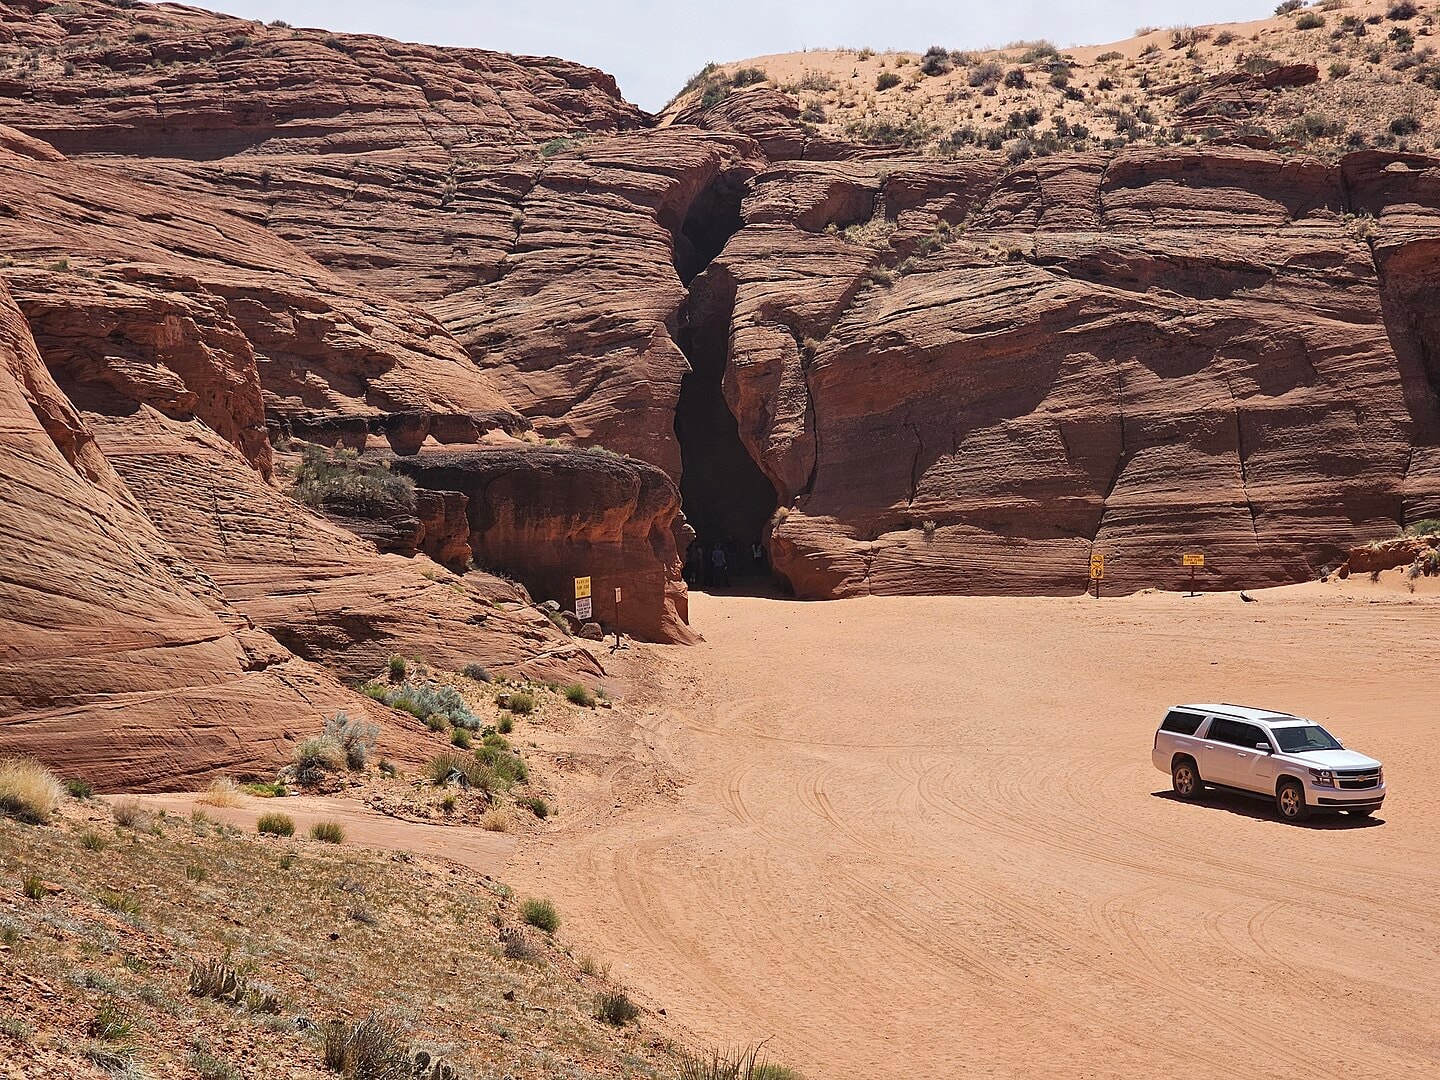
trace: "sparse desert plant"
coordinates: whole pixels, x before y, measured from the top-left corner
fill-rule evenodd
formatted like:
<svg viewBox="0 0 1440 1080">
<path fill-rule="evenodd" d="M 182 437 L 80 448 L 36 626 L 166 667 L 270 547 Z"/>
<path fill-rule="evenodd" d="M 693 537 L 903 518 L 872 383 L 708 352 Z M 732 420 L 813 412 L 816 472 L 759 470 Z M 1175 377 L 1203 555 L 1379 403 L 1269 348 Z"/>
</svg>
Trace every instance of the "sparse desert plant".
<svg viewBox="0 0 1440 1080">
<path fill-rule="evenodd" d="M 125 799 L 111 803 L 111 812 L 117 825 L 126 828 L 137 829 L 147 827 L 150 822 L 150 814 L 141 803 L 133 799 Z"/>
<path fill-rule="evenodd" d="M 105 1001 L 97 1008 L 96 1012 L 87 1025 L 87 1033 L 91 1038 L 107 1041 L 117 1041 L 129 1035 L 134 1029 L 134 1020 L 113 1001 Z"/>
<path fill-rule="evenodd" d="M 83 801 L 90 799 L 93 795 L 93 788 L 86 780 L 71 777 L 63 782 L 66 792 L 72 797 Z"/>
<path fill-rule="evenodd" d="M 547 899 L 531 898 L 521 903 L 520 914 L 525 923 L 550 934 L 556 933 L 560 924 L 560 918 L 554 904 Z"/>
<path fill-rule="evenodd" d="M 322 1058 L 325 1067 L 350 1080 L 407 1080 L 415 1074 L 406 1039 L 395 1026 L 373 1015 L 353 1024 L 342 1020 L 331 1020 L 321 1026 Z"/>
<path fill-rule="evenodd" d="M 802 1080 L 800 1074 L 789 1068 L 766 1061 L 761 1056 L 761 1049 L 757 1047 L 735 1054 L 722 1054 L 718 1051 L 712 1051 L 709 1055 L 685 1053 L 681 1057 L 677 1080 Z"/>
<path fill-rule="evenodd" d="M 1305 6 L 1306 0 L 1283 0 L 1274 10 L 1275 15 L 1280 16 L 1287 15 L 1299 10 Z"/>
<path fill-rule="evenodd" d="M 279 782 L 263 781 L 249 781 L 241 785 L 242 789 L 249 794 L 264 798 L 273 798 L 286 796 L 286 787 Z"/>
<path fill-rule="evenodd" d="M 81 1048 L 81 1055 L 101 1070 L 119 1076 L 133 1075 L 136 1053 L 135 1047 L 128 1045 L 111 1045 L 98 1041 L 87 1041 Z"/>
<path fill-rule="evenodd" d="M 294 819 L 288 815 L 276 812 L 260 815 L 256 827 L 258 833 L 283 837 L 290 837 L 294 835 L 295 829 Z"/>
<path fill-rule="evenodd" d="M 195 1047 L 185 1060 L 188 1068 L 204 1080 L 242 1080 L 242 1074 L 229 1062 L 215 1054 L 213 1050 L 206 1047 Z"/>
<path fill-rule="evenodd" d="M 243 804 L 243 792 L 239 785 L 233 780 L 227 777 L 217 777 L 207 788 L 198 799 L 199 802 L 218 807 L 235 807 Z"/>
<path fill-rule="evenodd" d="M 1411 536 L 1440 536 L 1440 518 L 1419 519 L 1408 525 L 1404 531 L 1404 535 Z"/>
<path fill-rule="evenodd" d="M 1308 30 L 1321 28 L 1325 25 L 1326 21 L 1324 16 L 1317 12 L 1307 11 L 1300 14 L 1296 19 L 1295 26 L 1297 30 Z"/>
<path fill-rule="evenodd" d="M 472 744 L 471 736 L 469 731 L 463 728 L 454 728 L 451 734 L 451 742 L 454 747 L 461 749 L 469 749 Z"/>
<path fill-rule="evenodd" d="M 233 967 L 218 960 L 210 959 L 202 962 L 192 962 L 189 981 L 189 993 L 194 996 L 237 1004 L 243 1001 L 246 989 L 244 981 Z"/>
<path fill-rule="evenodd" d="M 0 761 L 0 812 L 29 824 L 45 824 L 50 820 L 66 792 L 58 779 L 38 761 L 26 758 L 7 758 Z"/>
<path fill-rule="evenodd" d="M 484 683 L 491 683 L 492 677 L 488 670 L 482 665 L 477 663 L 465 664 L 460 673 L 476 681 Z"/>
<path fill-rule="evenodd" d="M 500 935 L 502 954 L 506 959 L 527 962 L 539 962 L 543 960 L 544 954 L 524 931 L 518 928 L 508 927 L 501 930 Z"/>
<path fill-rule="evenodd" d="M 563 692 L 565 697 L 570 703 L 587 708 L 594 708 L 596 700 L 593 694 L 583 684 L 573 683 L 566 686 Z"/>
<path fill-rule="evenodd" d="M 132 896 L 114 889 L 102 888 L 97 893 L 97 898 L 101 905 L 116 913 L 132 916 L 138 916 L 140 908 L 138 901 Z"/>
<path fill-rule="evenodd" d="M 22 892 L 29 900 L 39 900 L 43 898 L 46 892 L 43 879 L 37 874 L 32 873 L 22 877 L 21 884 Z"/>
<path fill-rule="evenodd" d="M 330 821 L 321 821 L 312 825 L 309 831 L 311 838 L 317 841 L 334 844 L 343 843 L 345 836 L 344 828 L 338 822 Z"/>
<path fill-rule="evenodd" d="M 502 734 L 508 734 L 512 733 L 514 725 L 513 717 L 508 716 L 502 716 L 497 723 L 497 730 Z"/>
<path fill-rule="evenodd" d="M 378 725 L 350 717 L 344 711 L 339 711 L 325 722 L 322 737 L 333 740 L 343 751 L 346 767 L 353 772 L 363 770 L 380 735 Z"/>
<path fill-rule="evenodd" d="M 514 752 L 508 740 L 496 733 L 485 736 L 480 747 L 475 750 L 475 761 L 491 770 L 500 787 L 508 787 L 515 783 L 525 783 L 529 780 L 528 768 L 522 758 Z"/>
<path fill-rule="evenodd" d="M 108 841 L 101 835 L 91 830 L 87 830 L 81 834 L 80 839 L 81 846 L 86 850 L 91 851 L 100 851 L 108 847 Z"/>
<path fill-rule="evenodd" d="M 390 681 L 396 683 L 402 682 L 407 678 L 408 665 L 406 659 L 398 654 L 394 654 L 389 657 L 387 666 L 388 674 Z"/>
<path fill-rule="evenodd" d="M 528 715 L 534 711 L 535 699 L 532 694 L 524 692 L 510 694 L 508 707 L 511 714 L 522 715 Z"/>
<path fill-rule="evenodd" d="M 331 451 L 319 446 L 310 446 L 304 450 L 301 462 L 296 466 L 291 494 L 295 499 L 315 509 L 343 515 L 366 517 L 412 513 L 415 507 L 415 484 L 408 478 L 392 474 L 384 462 L 363 462 L 355 451 L 346 449 Z"/>
<path fill-rule="evenodd" d="M 900 84 L 902 80 L 898 74 L 892 71 L 881 71 L 877 76 L 875 86 L 876 90 L 882 92 Z"/>
<path fill-rule="evenodd" d="M 511 826 L 510 816 L 502 810 L 493 809 L 486 812 L 482 817 L 480 823 L 483 830 L 491 832 L 509 833 Z"/>
<path fill-rule="evenodd" d="M 186 879 L 195 883 L 203 883 L 208 877 L 208 868 L 197 864 L 187 864 L 186 869 Z"/>
<path fill-rule="evenodd" d="M 594 1015 L 596 1019 L 617 1027 L 622 1027 L 632 1022 L 639 1016 L 640 1010 L 623 990 L 614 989 L 604 991 L 597 995 L 594 1008 Z"/>
<path fill-rule="evenodd" d="M 546 819 L 552 811 L 546 800 L 539 796 L 529 796 L 519 800 L 519 805 L 529 809 L 537 819 Z"/>
<path fill-rule="evenodd" d="M 496 786 L 495 776 L 487 767 L 473 757 L 451 751 L 439 754 L 430 760 L 425 767 L 425 774 L 435 785 L 442 785 L 456 780 L 463 781 L 463 786 L 489 792 Z"/>
<path fill-rule="evenodd" d="M 303 786 L 318 783 L 326 773 L 342 771 L 347 767 L 345 750 L 332 738 L 323 735 L 308 738 L 297 744 L 295 752 L 296 778 Z"/>
<path fill-rule="evenodd" d="M 1419 12 L 1417 5 L 1407 0 L 1399 0 L 1399 2 L 1392 3 L 1387 10 L 1386 17 L 1391 20 L 1398 21 L 1404 21 L 1414 18 Z"/>
</svg>

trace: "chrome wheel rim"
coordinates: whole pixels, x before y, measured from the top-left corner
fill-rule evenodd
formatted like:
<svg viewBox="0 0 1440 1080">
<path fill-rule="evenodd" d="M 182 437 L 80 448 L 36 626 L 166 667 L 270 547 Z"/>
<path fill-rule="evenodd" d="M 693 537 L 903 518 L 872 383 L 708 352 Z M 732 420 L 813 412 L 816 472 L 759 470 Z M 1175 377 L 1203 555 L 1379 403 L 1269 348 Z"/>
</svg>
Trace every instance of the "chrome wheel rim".
<svg viewBox="0 0 1440 1080">
<path fill-rule="evenodd" d="M 1280 794 L 1280 804 L 1282 813 L 1289 817 L 1294 817 L 1298 811 L 1300 799 L 1299 793 L 1293 788 L 1286 788 Z"/>
<path fill-rule="evenodd" d="M 1175 778 L 1175 786 L 1178 793 L 1184 795 L 1188 795 L 1193 792 L 1194 784 L 1193 775 L 1188 767 L 1182 767 L 1176 771 Z"/>
</svg>

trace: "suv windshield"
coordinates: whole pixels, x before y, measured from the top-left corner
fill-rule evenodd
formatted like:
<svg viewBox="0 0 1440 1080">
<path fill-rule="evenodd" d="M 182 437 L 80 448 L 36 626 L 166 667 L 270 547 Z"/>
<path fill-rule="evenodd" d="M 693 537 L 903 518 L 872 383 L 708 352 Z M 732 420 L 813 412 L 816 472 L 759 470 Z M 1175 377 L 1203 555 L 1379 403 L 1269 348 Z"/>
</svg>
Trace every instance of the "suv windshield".
<svg viewBox="0 0 1440 1080">
<path fill-rule="evenodd" d="M 1282 752 L 1292 753 L 1341 749 L 1341 744 L 1322 727 L 1318 725 L 1305 725 L 1301 726 L 1274 728 L 1272 732 Z"/>
</svg>

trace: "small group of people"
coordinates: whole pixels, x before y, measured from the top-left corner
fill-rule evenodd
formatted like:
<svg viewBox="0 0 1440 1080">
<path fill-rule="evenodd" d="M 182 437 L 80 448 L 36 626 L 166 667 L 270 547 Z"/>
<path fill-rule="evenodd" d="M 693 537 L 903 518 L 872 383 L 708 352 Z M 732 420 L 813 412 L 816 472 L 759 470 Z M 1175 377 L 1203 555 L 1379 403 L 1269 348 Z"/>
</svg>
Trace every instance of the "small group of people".
<svg viewBox="0 0 1440 1080">
<path fill-rule="evenodd" d="M 765 573 L 767 569 L 766 551 L 758 539 L 747 545 L 728 538 L 722 541 L 707 542 L 697 539 L 692 542 L 687 552 L 684 567 L 684 579 L 689 587 L 730 587 L 732 573 L 755 575 Z"/>
</svg>

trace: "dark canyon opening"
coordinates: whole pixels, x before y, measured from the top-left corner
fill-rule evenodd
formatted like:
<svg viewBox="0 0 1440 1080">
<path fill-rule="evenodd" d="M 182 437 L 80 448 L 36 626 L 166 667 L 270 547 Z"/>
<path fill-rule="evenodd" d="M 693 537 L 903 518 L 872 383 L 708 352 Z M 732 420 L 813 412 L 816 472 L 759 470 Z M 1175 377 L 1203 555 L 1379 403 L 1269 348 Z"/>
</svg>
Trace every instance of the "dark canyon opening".
<svg viewBox="0 0 1440 1080">
<path fill-rule="evenodd" d="M 723 390 L 736 283 L 722 267 L 711 268 L 711 263 L 741 226 L 740 204 L 744 193 L 744 180 L 721 176 L 696 198 L 676 235 L 676 268 L 689 291 L 674 338 L 692 367 L 682 381 L 674 426 L 682 457 L 681 495 L 685 515 L 697 534 L 695 563 L 687 564 L 687 578 L 694 584 L 704 581 L 714 584 L 712 556 L 716 545 L 726 551 L 727 577 L 768 577 L 768 555 L 755 559 L 753 551 L 764 544 L 767 525 L 779 502 L 776 490 L 746 449 Z"/>
</svg>

